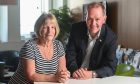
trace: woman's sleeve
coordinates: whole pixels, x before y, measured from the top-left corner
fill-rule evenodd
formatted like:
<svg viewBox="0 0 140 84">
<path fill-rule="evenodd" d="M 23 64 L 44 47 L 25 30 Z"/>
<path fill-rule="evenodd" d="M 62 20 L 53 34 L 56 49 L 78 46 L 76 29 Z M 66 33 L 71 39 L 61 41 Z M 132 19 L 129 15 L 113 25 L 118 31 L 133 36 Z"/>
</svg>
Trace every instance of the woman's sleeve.
<svg viewBox="0 0 140 84">
<path fill-rule="evenodd" d="M 28 41 L 28 43 L 27 41 L 21 49 L 20 54 L 21 58 L 27 59 L 31 59 L 34 60 L 35 58 L 34 50 L 33 43 L 30 41 Z"/>
<path fill-rule="evenodd" d="M 60 57 L 65 55 L 65 53 L 63 45 L 59 40 L 58 42 L 58 51 L 59 57 Z"/>
</svg>

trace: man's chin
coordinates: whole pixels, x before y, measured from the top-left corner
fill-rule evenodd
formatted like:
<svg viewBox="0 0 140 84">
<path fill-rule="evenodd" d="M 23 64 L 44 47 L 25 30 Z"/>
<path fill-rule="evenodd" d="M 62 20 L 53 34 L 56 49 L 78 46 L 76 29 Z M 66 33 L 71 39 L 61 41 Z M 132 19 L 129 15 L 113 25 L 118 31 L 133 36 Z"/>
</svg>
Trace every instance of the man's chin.
<svg viewBox="0 0 140 84">
<path fill-rule="evenodd" d="M 94 34 L 98 33 L 99 30 L 90 30 L 91 33 Z"/>
</svg>

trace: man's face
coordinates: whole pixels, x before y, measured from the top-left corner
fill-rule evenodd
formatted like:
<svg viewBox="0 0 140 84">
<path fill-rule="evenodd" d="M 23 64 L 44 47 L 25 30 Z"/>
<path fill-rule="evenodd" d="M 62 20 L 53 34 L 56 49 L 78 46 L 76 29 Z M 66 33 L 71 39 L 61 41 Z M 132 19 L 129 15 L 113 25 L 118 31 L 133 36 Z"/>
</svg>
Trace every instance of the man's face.
<svg viewBox="0 0 140 84">
<path fill-rule="evenodd" d="M 103 24 L 105 23 L 106 17 L 103 13 L 103 11 L 101 7 L 97 7 L 99 8 L 92 8 L 89 10 L 88 11 L 86 23 L 87 23 L 88 29 L 92 37 L 93 36 L 94 37 L 99 31 Z"/>
</svg>

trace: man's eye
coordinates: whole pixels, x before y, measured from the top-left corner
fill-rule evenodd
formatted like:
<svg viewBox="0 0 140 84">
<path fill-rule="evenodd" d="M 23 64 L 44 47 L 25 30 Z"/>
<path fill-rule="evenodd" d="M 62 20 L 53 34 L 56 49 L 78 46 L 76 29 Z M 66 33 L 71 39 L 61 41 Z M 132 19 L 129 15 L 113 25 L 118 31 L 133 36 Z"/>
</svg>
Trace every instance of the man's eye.
<svg viewBox="0 0 140 84">
<path fill-rule="evenodd" d="M 100 20 L 101 19 L 97 18 L 96 21 Z"/>
<path fill-rule="evenodd" d="M 88 21 L 91 21 L 93 19 L 88 19 Z"/>
</svg>

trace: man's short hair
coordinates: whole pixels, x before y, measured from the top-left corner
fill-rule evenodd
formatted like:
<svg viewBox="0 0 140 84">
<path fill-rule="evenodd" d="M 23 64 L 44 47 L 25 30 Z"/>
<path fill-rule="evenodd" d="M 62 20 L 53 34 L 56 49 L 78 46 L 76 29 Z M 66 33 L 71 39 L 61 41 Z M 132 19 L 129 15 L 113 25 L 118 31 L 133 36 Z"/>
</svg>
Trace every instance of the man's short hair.
<svg viewBox="0 0 140 84">
<path fill-rule="evenodd" d="M 87 13 L 89 9 L 90 10 L 92 8 L 96 8 L 101 7 L 103 11 L 103 14 L 106 15 L 106 10 L 103 4 L 101 3 L 103 2 L 91 2 L 93 3 L 89 3 L 87 7 Z"/>
</svg>

